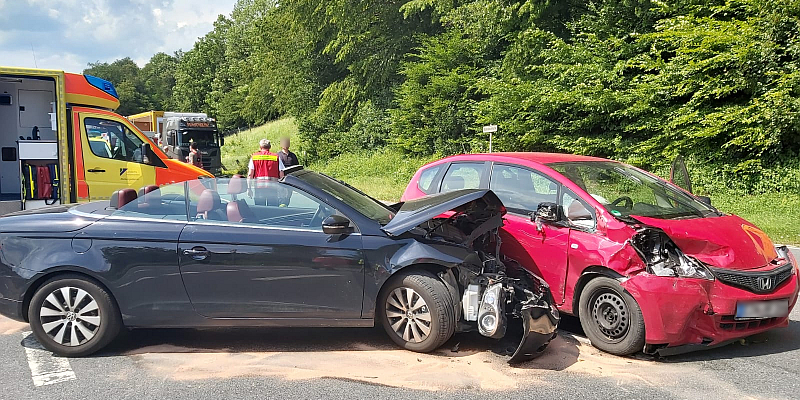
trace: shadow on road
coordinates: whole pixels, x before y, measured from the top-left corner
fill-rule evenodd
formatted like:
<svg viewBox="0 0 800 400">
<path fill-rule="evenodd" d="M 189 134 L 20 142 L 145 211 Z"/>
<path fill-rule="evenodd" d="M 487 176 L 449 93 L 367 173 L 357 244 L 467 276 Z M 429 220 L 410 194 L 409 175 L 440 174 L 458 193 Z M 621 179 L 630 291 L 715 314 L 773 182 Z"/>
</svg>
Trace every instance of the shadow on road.
<svg viewBox="0 0 800 400">
<path fill-rule="evenodd" d="M 740 340 L 726 346 L 668 357 L 661 359 L 665 362 L 673 363 L 697 361 L 719 360 L 780 354 L 800 350 L 800 322 L 790 319 L 788 327 L 775 329 Z"/>
</svg>

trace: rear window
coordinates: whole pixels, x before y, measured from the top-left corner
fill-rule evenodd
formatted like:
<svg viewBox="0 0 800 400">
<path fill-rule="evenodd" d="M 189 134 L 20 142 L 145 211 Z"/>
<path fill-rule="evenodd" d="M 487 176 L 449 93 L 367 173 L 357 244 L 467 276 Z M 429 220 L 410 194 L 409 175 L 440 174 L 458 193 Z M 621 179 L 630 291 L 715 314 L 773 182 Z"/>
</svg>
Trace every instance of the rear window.
<svg viewBox="0 0 800 400">
<path fill-rule="evenodd" d="M 418 187 L 422 192 L 427 194 L 431 194 L 435 192 L 434 179 L 442 168 L 440 164 L 439 166 L 434 166 L 424 170 L 420 175 L 418 182 Z"/>
</svg>

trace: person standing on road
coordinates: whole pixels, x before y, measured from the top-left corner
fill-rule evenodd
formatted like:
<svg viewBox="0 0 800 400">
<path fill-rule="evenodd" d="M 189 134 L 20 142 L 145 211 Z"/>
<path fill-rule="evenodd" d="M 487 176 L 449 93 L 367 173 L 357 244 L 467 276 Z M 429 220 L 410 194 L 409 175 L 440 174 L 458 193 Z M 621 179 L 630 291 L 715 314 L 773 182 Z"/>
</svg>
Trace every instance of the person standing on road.
<svg viewBox="0 0 800 400">
<path fill-rule="evenodd" d="M 248 195 L 254 198 L 255 205 L 264 205 L 275 206 L 279 205 L 279 199 L 276 182 L 280 177 L 284 167 L 277 154 L 270 152 L 271 146 L 271 142 L 266 139 L 262 139 L 259 143 L 260 151 L 253 154 L 248 165 Z"/>
<path fill-rule="evenodd" d="M 292 166 L 299 165 L 299 161 L 295 153 L 294 153 L 289 150 L 290 144 L 290 139 L 287 137 L 280 139 L 281 149 L 278 153 L 281 162 L 284 167 L 284 169 Z M 285 176 L 282 169 L 281 171 L 281 177 Z"/>
<path fill-rule="evenodd" d="M 202 162 L 202 155 L 199 151 L 197 142 L 192 142 L 190 145 L 190 153 L 187 157 L 187 162 L 199 168 L 203 169 Z"/>
</svg>

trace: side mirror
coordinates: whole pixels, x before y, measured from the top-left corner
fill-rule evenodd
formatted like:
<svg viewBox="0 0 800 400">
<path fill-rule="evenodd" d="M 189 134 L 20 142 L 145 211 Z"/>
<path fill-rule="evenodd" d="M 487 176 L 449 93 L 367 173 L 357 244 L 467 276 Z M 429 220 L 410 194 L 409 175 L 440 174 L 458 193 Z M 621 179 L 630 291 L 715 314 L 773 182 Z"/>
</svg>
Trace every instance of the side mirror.
<svg viewBox="0 0 800 400">
<path fill-rule="evenodd" d="M 560 220 L 559 211 L 559 207 L 557 204 L 550 202 L 544 202 L 539 204 L 536 212 L 531 214 L 531 220 L 535 222 L 539 221 L 546 222 L 557 222 Z"/>
<path fill-rule="evenodd" d="M 712 206 L 712 202 L 710 197 L 708 196 L 697 196 L 698 200 L 702 203 L 708 206 Z"/>
<path fill-rule="evenodd" d="M 351 228 L 350 224 L 351 224 L 350 220 L 342 216 L 333 214 L 335 215 L 328 216 L 323 222 L 322 225 L 323 232 L 330 235 L 351 233 L 353 229 Z"/>
<path fill-rule="evenodd" d="M 151 147 L 149 143 L 143 143 L 141 147 L 142 161 L 143 164 L 150 165 L 151 163 L 151 158 L 153 154 Z"/>
<path fill-rule="evenodd" d="M 225 140 L 224 136 L 220 136 L 219 143 L 220 147 L 224 146 L 225 144 Z"/>
</svg>

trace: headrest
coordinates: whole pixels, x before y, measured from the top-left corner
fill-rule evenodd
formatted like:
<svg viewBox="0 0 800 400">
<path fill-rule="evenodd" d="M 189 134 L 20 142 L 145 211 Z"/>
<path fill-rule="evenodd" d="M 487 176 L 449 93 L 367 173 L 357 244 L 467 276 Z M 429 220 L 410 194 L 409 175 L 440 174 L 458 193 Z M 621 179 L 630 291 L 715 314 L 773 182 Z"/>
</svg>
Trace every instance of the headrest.
<svg viewBox="0 0 800 400">
<path fill-rule="evenodd" d="M 463 177 L 457 176 L 450 176 L 445 179 L 444 184 L 444 188 L 451 190 L 463 189 L 465 185 L 465 181 Z"/>
<path fill-rule="evenodd" d="M 146 194 L 159 189 L 159 186 L 155 185 L 150 185 L 139 188 L 138 195 L 140 198 Z"/>
<path fill-rule="evenodd" d="M 220 196 L 215 190 L 205 189 L 201 194 L 198 200 L 197 207 L 197 212 L 200 213 L 211 211 L 218 208 L 221 204 Z"/>
<path fill-rule="evenodd" d="M 228 184 L 227 190 L 227 194 L 232 195 L 241 194 L 247 192 L 247 180 L 241 175 L 233 175 Z"/>
<path fill-rule="evenodd" d="M 239 205 L 237 201 L 233 201 L 228 203 L 226 209 L 227 217 L 229 222 L 242 222 L 243 218 L 240 211 Z"/>
<path fill-rule="evenodd" d="M 238 201 L 233 201 L 228 203 L 226 208 L 227 216 L 229 222 L 255 222 L 256 219 L 255 215 L 249 207 L 242 199 Z"/>
<path fill-rule="evenodd" d="M 129 203 L 137 198 L 137 192 L 133 189 L 127 188 L 118 190 L 112 193 L 110 200 L 109 205 L 112 208 L 118 209 Z"/>
</svg>

